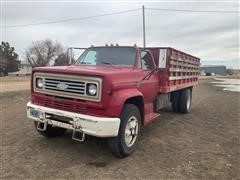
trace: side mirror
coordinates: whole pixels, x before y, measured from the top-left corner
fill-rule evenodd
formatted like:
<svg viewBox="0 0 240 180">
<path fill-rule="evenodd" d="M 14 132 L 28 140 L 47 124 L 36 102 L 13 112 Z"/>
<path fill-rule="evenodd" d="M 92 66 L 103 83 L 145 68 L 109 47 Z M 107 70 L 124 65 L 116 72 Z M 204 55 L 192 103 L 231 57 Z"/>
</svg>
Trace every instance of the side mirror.
<svg viewBox="0 0 240 180">
<path fill-rule="evenodd" d="M 80 56 L 77 54 L 79 54 L 79 50 L 81 50 L 82 50 L 82 51 L 88 49 L 86 48 L 81 48 L 75 47 L 71 47 L 67 49 L 67 57 L 69 65 L 70 65 L 74 64 L 76 60 L 75 55 L 78 57 Z M 81 54 L 83 53 L 80 51 L 80 55 Z M 78 52 L 74 52 L 77 51 L 78 51 Z"/>
<path fill-rule="evenodd" d="M 73 54 L 73 49 L 71 47 L 67 49 L 67 54 L 68 64 L 71 65 L 72 64 Z"/>
<path fill-rule="evenodd" d="M 152 51 L 147 50 L 143 49 L 145 50 L 142 50 L 140 54 L 140 58 L 145 58 L 143 57 L 148 56 L 148 58 L 147 58 L 149 63 L 150 63 L 152 68 L 151 69 L 155 71 L 155 70 L 159 69 L 158 68 L 155 63 L 154 58 L 151 52 Z"/>
</svg>

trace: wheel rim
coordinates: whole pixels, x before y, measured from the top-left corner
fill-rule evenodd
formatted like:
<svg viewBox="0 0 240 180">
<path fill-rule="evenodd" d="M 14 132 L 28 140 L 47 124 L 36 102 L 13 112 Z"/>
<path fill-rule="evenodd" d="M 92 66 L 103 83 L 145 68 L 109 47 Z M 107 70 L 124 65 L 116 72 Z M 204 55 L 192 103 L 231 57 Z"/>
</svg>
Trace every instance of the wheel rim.
<svg viewBox="0 0 240 180">
<path fill-rule="evenodd" d="M 131 147 L 136 141 L 138 134 L 138 121 L 136 117 L 135 116 L 131 116 L 128 120 L 126 125 L 125 132 L 125 144 L 129 147 Z"/>
<path fill-rule="evenodd" d="M 189 110 L 190 109 L 191 99 L 190 95 L 188 95 L 187 102 L 187 109 Z"/>
</svg>

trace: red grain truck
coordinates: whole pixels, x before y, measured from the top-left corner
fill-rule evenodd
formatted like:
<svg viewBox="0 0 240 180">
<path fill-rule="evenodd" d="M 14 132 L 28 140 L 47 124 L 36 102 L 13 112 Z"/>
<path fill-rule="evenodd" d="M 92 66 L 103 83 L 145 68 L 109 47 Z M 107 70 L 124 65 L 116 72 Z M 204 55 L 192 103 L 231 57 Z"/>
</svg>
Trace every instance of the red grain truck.
<svg viewBox="0 0 240 180">
<path fill-rule="evenodd" d="M 31 88 L 31 100 L 27 105 L 27 114 L 28 118 L 33 119 L 37 131 L 44 136 L 49 137 L 61 136 L 67 129 L 72 131 L 72 139 L 79 141 L 85 141 L 85 134 L 93 136 L 106 138 L 110 149 L 113 154 L 120 158 L 125 157 L 131 154 L 135 151 L 139 138 L 139 134 L 142 127 L 159 118 L 159 111 L 171 102 L 173 111 L 179 113 L 188 113 L 191 105 L 193 86 L 198 83 L 199 69 L 200 59 L 193 56 L 169 47 L 153 47 L 143 48 L 135 46 L 111 46 L 88 47 L 83 53 L 72 65 L 68 66 L 34 68 L 32 73 Z"/>
</svg>

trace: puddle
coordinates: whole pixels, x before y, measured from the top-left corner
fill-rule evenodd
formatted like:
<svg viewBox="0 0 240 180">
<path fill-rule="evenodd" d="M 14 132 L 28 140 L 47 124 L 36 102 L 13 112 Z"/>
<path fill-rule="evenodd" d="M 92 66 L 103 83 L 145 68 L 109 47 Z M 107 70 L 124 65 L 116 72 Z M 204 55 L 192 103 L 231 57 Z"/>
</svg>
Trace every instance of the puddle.
<svg viewBox="0 0 240 180">
<path fill-rule="evenodd" d="M 223 90 L 238 92 L 240 92 L 240 79 L 227 79 L 217 78 L 213 78 L 217 81 L 212 82 L 210 82 L 214 84 L 214 86 L 223 87 Z"/>
</svg>

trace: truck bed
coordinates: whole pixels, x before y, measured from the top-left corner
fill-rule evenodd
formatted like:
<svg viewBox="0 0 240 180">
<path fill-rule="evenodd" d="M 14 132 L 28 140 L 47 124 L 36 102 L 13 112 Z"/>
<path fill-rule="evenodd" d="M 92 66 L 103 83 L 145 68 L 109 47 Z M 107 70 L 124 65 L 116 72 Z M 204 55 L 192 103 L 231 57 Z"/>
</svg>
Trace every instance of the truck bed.
<svg viewBox="0 0 240 180">
<path fill-rule="evenodd" d="M 159 68 L 158 75 L 159 73 L 159 81 L 160 85 L 159 92 L 162 93 L 166 93 L 193 86 L 198 84 L 199 69 L 200 63 L 200 58 L 198 58 L 178 50 L 168 47 L 152 47 L 150 48 L 145 48 L 148 50 L 153 54 L 155 63 Z"/>
</svg>

